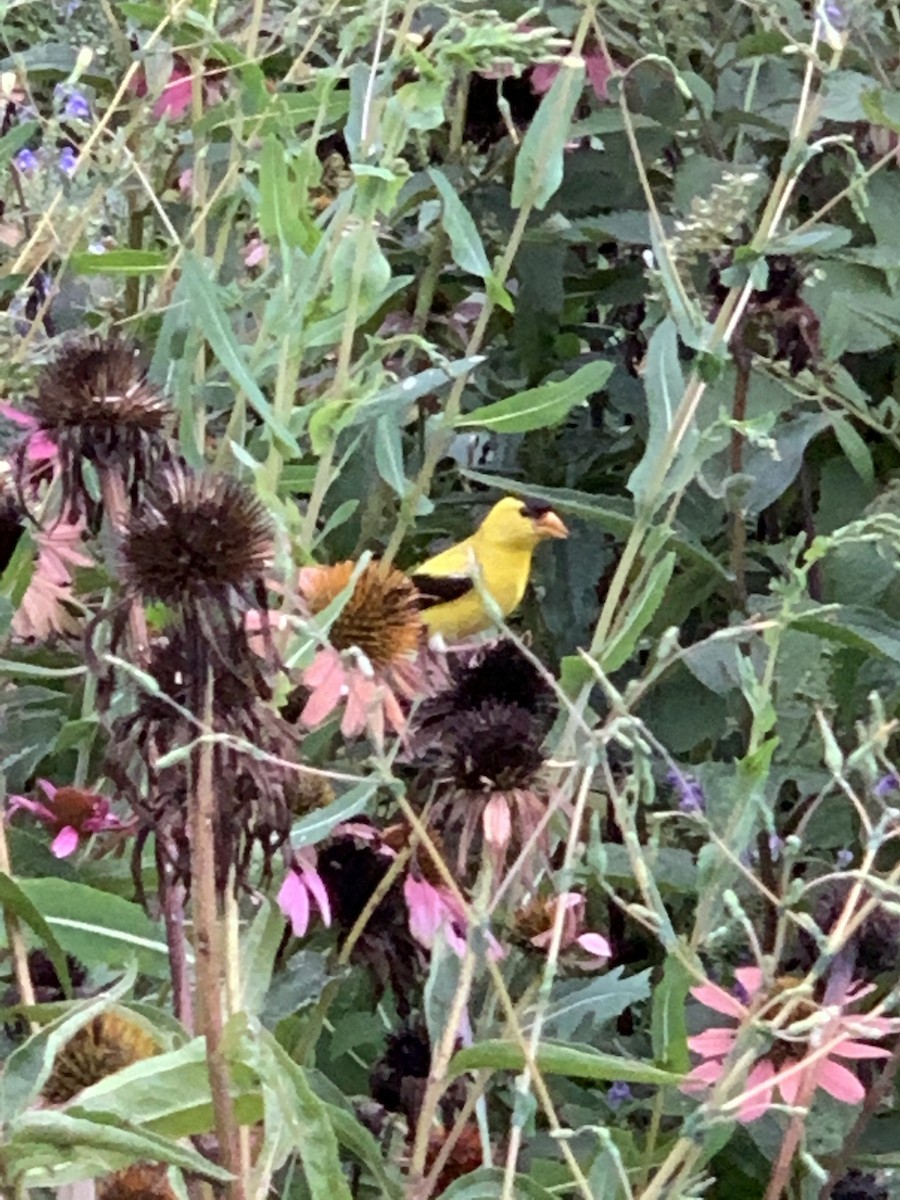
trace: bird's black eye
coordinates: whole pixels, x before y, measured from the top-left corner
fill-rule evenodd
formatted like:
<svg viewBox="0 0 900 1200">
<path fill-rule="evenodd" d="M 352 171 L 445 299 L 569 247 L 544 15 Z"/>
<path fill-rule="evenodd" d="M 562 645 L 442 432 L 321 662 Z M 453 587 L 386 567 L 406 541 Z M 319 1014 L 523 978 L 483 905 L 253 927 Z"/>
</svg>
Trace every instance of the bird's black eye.
<svg viewBox="0 0 900 1200">
<path fill-rule="evenodd" d="M 528 500 L 523 503 L 520 511 L 522 515 L 533 519 L 546 515 L 551 510 L 551 505 L 547 503 L 536 500 Z"/>
</svg>

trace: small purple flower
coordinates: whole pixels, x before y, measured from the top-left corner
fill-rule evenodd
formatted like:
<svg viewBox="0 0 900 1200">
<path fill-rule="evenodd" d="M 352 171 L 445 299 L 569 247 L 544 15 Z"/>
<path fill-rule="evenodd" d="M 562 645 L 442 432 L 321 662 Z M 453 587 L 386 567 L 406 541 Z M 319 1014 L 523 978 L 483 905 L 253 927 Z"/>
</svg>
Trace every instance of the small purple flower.
<svg viewBox="0 0 900 1200">
<path fill-rule="evenodd" d="M 632 1099 L 632 1092 L 630 1087 L 626 1082 L 620 1081 L 614 1081 L 607 1091 L 606 1096 L 607 1103 L 615 1110 L 623 1103 Z"/>
<path fill-rule="evenodd" d="M 768 846 L 772 862 L 774 863 L 778 862 L 785 844 L 784 840 L 776 834 L 771 834 L 768 839 Z"/>
<path fill-rule="evenodd" d="M 749 992 L 745 986 L 736 978 L 732 986 L 731 993 L 742 1005 L 749 1005 L 751 997 Z"/>
<path fill-rule="evenodd" d="M 685 813 L 695 813 L 705 811 L 706 804 L 704 795 L 701 785 L 692 775 L 685 774 L 674 768 L 666 774 L 666 781 L 675 789 L 679 796 L 679 809 Z"/>
<path fill-rule="evenodd" d="M 28 174 L 38 169 L 39 165 L 39 160 L 35 152 L 28 148 L 24 148 L 16 154 L 14 161 L 17 168 L 22 174 Z"/>
<path fill-rule="evenodd" d="M 845 848 L 838 851 L 835 857 L 837 867 L 842 870 L 848 867 L 852 864 L 854 857 L 854 851 Z"/>
<path fill-rule="evenodd" d="M 849 16 L 845 8 L 834 0 L 825 0 L 819 5 L 818 16 L 834 29 L 838 31 L 844 31 L 849 26 Z"/>
<path fill-rule="evenodd" d="M 87 121 L 90 117 L 90 107 L 87 99 L 84 94 L 72 87 L 65 85 L 56 85 L 55 96 L 63 101 L 63 113 L 66 118 Z"/>
<path fill-rule="evenodd" d="M 895 791 L 900 790 L 900 777 L 895 771 L 891 771 L 890 773 L 884 776 L 875 784 L 874 793 L 878 798 L 883 798 Z"/>
<path fill-rule="evenodd" d="M 73 175 L 77 166 L 78 156 L 75 150 L 70 146 L 65 146 L 59 154 L 58 163 L 59 170 L 64 174 L 69 177 Z"/>
</svg>

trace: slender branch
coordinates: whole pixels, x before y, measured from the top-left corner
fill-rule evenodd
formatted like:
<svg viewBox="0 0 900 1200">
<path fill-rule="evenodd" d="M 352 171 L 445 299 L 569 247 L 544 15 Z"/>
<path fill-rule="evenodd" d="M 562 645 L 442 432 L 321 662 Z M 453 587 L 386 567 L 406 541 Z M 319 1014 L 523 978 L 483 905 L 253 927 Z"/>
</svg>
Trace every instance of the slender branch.
<svg viewBox="0 0 900 1200">
<path fill-rule="evenodd" d="M 19 920 L 9 907 L 4 907 L 4 917 L 8 943 L 12 958 L 20 1003 L 29 1007 L 34 1007 L 36 1000 L 29 969 L 27 951 Z M 5 786 L 0 797 L 0 872 L 9 877 L 13 876 L 6 831 Z M 29 1027 L 32 1033 L 36 1032 L 38 1026 L 29 1018 Z"/>
</svg>

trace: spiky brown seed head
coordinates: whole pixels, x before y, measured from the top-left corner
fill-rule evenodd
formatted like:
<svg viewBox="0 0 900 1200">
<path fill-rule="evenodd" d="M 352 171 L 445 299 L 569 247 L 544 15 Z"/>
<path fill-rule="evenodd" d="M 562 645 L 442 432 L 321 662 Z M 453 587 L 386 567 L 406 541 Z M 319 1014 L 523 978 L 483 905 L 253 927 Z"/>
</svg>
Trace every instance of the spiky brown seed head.
<svg viewBox="0 0 900 1200">
<path fill-rule="evenodd" d="M 92 334 L 85 338 L 69 341 L 39 376 L 37 393 L 31 408 L 46 433 L 52 437 L 73 430 L 83 431 L 83 456 L 100 461 L 116 439 L 134 432 L 149 436 L 163 434 L 171 424 L 174 415 L 170 404 L 148 380 L 135 344 L 115 335 L 105 338 Z"/>
<path fill-rule="evenodd" d="M 176 1194 L 169 1183 L 167 1176 L 167 1168 L 162 1164 L 138 1163 L 98 1181 L 96 1185 L 96 1200 L 176 1200 Z"/>
<path fill-rule="evenodd" d="M 530 789 L 536 782 L 544 762 L 542 747 L 544 732 L 543 724 L 534 714 L 516 705 L 487 701 L 478 708 L 447 716 L 440 729 L 438 774 L 461 790 L 472 792 L 499 792 Z"/>
<path fill-rule="evenodd" d="M 227 599 L 232 591 L 246 595 L 261 580 L 273 557 L 272 527 L 264 505 L 248 488 L 230 476 L 172 466 L 162 472 L 158 483 L 131 518 L 122 545 L 123 572 L 130 587 L 147 599 L 158 600 L 177 609 L 187 603 Z"/>
<path fill-rule="evenodd" d="M 833 1200 L 889 1200 L 890 1192 L 874 1173 L 869 1173 L 853 1168 L 835 1184 L 832 1194 Z"/>
<path fill-rule="evenodd" d="M 895 969 L 900 951 L 900 916 L 877 903 L 856 929 L 851 939 L 855 942 L 857 971 L 867 979 Z M 838 879 L 826 884 L 821 888 L 813 914 L 814 919 L 824 934 L 830 933 L 844 911 L 854 885 L 851 879 Z M 872 893 L 864 888 L 854 909 L 858 911 L 872 901 Z"/>
<path fill-rule="evenodd" d="M 84 1089 L 138 1061 L 151 1057 L 159 1052 L 159 1046 L 141 1026 L 117 1012 L 110 1010 L 100 1014 L 79 1030 L 59 1051 L 42 1093 L 46 1102 L 64 1104 Z"/>
<path fill-rule="evenodd" d="M 391 568 L 384 571 L 373 561 L 362 570 L 356 580 L 352 593 L 330 628 L 329 640 L 336 649 L 343 651 L 355 647 L 362 651 L 376 669 L 383 669 L 414 654 L 421 643 L 424 628 L 419 614 L 416 589 L 412 583 L 401 571 Z M 330 566 L 303 571 L 302 586 L 308 611 L 314 616 L 324 611 L 349 586 L 357 564 L 351 560 Z"/>
</svg>

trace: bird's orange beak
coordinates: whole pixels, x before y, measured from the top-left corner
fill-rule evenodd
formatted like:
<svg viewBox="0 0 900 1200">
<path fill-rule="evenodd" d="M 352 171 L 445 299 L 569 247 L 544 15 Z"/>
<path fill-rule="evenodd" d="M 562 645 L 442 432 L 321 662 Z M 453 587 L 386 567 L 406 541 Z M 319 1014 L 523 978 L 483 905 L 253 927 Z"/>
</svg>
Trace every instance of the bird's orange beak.
<svg viewBox="0 0 900 1200">
<path fill-rule="evenodd" d="M 541 532 L 542 536 L 563 539 L 567 538 L 569 534 L 567 527 L 556 513 L 551 510 L 544 513 L 535 519 L 535 526 Z"/>
</svg>

